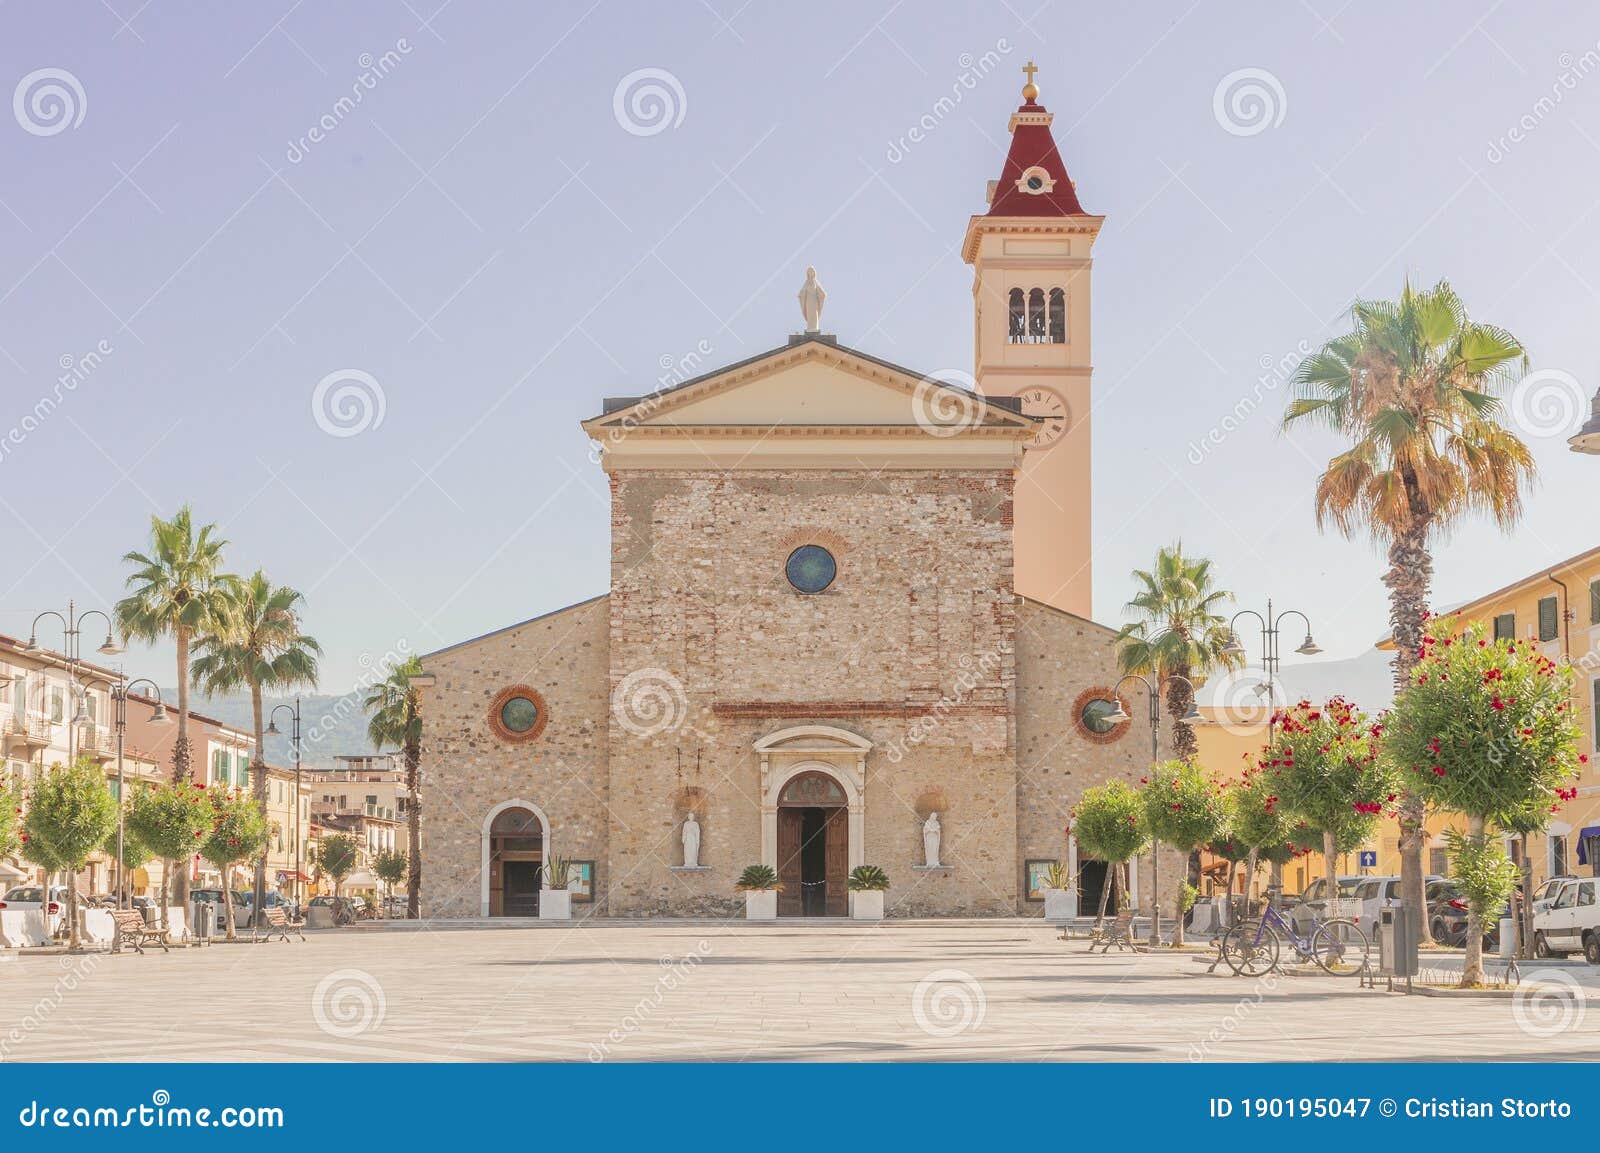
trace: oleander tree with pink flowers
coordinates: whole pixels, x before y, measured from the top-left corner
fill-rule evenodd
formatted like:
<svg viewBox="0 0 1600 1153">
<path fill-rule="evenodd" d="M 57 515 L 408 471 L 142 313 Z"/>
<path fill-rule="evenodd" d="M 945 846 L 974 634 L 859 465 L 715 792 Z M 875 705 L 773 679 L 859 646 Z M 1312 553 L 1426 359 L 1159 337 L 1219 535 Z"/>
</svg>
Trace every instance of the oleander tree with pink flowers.
<svg viewBox="0 0 1600 1153">
<path fill-rule="evenodd" d="M 1258 772 L 1263 785 L 1270 782 L 1281 807 L 1321 837 L 1327 890 L 1331 900 L 1337 895 L 1336 857 L 1371 837 L 1383 813 L 1397 803 L 1399 790 L 1393 769 L 1379 754 L 1383 728 L 1341 696 L 1335 696 L 1318 705 L 1305 699 L 1274 714 L 1274 741 L 1263 753 Z"/>
<path fill-rule="evenodd" d="M 1452 845 L 1456 873 L 1481 879 L 1467 896 L 1468 920 L 1462 987 L 1482 984 L 1482 925 L 1486 916 L 1509 897 L 1516 878 L 1502 847 L 1488 838 L 1489 830 L 1522 830 L 1538 826 L 1576 793 L 1576 778 L 1587 758 L 1579 753 L 1580 733 L 1572 705 L 1574 670 L 1545 656 L 1537 643 L 1527 640 L 1496 640 L 1483 624 L 1444 618 L 1430 621 L 1408 681 L 1385 721 L 1385 757 L 1404 781 L 1432 809 L 1464 816 L 1468 831 Z"/>
</svg>

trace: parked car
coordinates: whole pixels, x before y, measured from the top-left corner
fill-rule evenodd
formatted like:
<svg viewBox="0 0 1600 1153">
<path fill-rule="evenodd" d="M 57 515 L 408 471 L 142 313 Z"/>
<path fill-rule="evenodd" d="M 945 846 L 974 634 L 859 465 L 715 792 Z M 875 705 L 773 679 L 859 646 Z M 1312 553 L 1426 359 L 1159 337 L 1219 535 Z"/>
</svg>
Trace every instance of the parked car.
<svg viewBox="0 0 1600 1153">
<path fill-rule="evenodd" d="M 13 886 L 0 900 L 0 909 L 27 911 L 39 910 L 45 904 L 40 886 Z M 50 888 L 48 906 L 46 910 L 47 931 L 53 936 L 65 915 L 67 896 L 67 887 L 58 885 Z"/>
<path fill-rule="evenodd" d="M 1460 947 L 1465 944 L 1468 913 L 1468 906 L 1455 882 L 1447 879 L 1437 879 L 1429 882 L 1425 891 L 1429 917 L 1429 934 L 1437 943 L 1452 947 Z M 1507 901 L 1494 916 L 1485 919 L 1482 942 L 1484 950 L 1495 951 L 1499 946 L 1499 925 L 1501 920 L 1511 916 L 1511 906 Z"/>
<path fill-rule="evenodd" d="M 1299 918 L 1308 919 L 1313 914 L 1318 917 L 1327 916 L 1328 895 L 1326 878 L 1317 878 L 1301 894 L 1298 904 L 1290 910 Z M 1354 908 L 1352 901 L 1356 887 L 1367 878 L 1357 875 L 1336 877 L 1338 912 L 1342 915 L 1350 915 Z"/>
<path fill-rule="evenodd" d="M 1364 877 L 1352 892 L 1352 900 L 1357 903 L 1357 908 L 1350 914 L 1371 940 L 1376 940 L 1382 909 L 1397 905 L 1399 900 L 1400 876 L 1391 875 Z M 1424 878 L 1426 903 L 1431 912 L 1433 901 L 1427 894 L 1430 886 L 1445 882 L 1445 878 L 1433 874 Z"/>
<path fill-rule="evenodd" d="M 1540 884 L 1534 891 L 1532 897 L 1532 908 L 1535 915 L 1546 910 L 1553 904 L 1563 882 L 1578 879 L 1575 875 L 1564 874 L 1552 877 Z"/>
<path fill-rule="evenodd" d="M 1534 915 L 1534 949 L 1537 956 L 1562 956 L 1581 950 L 1591 963 L 1600 965 L 1600 903 L 1596 900 L 1600 879 L 1585 878 L 1560 882 L 1555 900 L 1548 908 Z"/>
<path fill-rule="evenodd" d="M 331 909 L 335 925 L 347 925 L 360 918 L 360 898 L 335 897 L 329 894 L 321 894 L 312 898 L 308 905 L 308 910 L 320 908 Z"/>
<path fill-rule="evenodd" d="M 213 932 L 223 932 L 226 928 L 226 913 L 222 905 L 222 890 L 215 888 L 203 888 L 190 890 L 190 911 L 191 923 L 198 924 L 198 906 L 202 903 L 210 903 L 213 907 L 215 919 Z M 235 929 L 247 929 L 251 927 L 253 904 L 245 892 L 235 889 L 231 894 L 234 907 Z"/>
</svg>

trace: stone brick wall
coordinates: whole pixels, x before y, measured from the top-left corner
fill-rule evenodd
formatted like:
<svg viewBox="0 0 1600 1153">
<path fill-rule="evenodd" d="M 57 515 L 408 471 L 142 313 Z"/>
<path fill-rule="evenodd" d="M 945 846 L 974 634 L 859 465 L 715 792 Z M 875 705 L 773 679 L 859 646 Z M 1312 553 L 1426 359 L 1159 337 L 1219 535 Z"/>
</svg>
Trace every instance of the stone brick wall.
<svg viewBox="0 0 1600 1153">
<path fill-rule="evenodd" d="M 425 671 L 436 676 L 436 686 L 423 692 L 423 914 L 430 917 L 475 917 L 480 915 L 482 833 L 486 815 L 503 801 L 530 800 L 549 818 L 552 828 L 547 848 L 567 858 L 596 860 L 598 889 L 603 894 L 609 857 L 606 752 L 608 640 L 607 597 L 599 597 L 426 657 Z M 548 722 L 537 740 L 508 744 L 494 734 L 488 720 L 489 703 L 502 688 L 519 683 L 536 688 L 546 701 Z M 574 917 L 598 910 L 598 905 L 573 904 Z"/>
<path fill-rule="evenodd" d="M 1085 789 L 1118 777 L 1136 785 L 1150 767 L 1150 750 L 1146 700 L 1137 684 L 1124 687 L 1123 696 L 1134 721 L 1123 726 L 1119 737 L 1108 743 L 1094 741 L 1078 730 L 1072 707 L 1083 690 L 1100 687 L 1111 690 L 1120 678 L 1113 644 L 1114 630 L 1032 600 L 1021 599 L 1017 615 L 1017 802 L 1019 913 L 1042 916 L 1043 904 L 1026 901 L 1020 874 L 1028 858 L 1066 861 L 1068 816 Z M 1168 850 L 1161 854 L 1162 905 L 1171 916 L 1172 885 L 1182 874 L 1185 858 Z M 1149 856 L 1139 862 L 1141 908 L 1149 905 Z M 1171 747 L 1164 725 L 1163 750 Z"/>
<path fill-rule="evenodd" d="M 761 860 L 761 788 L 757 738 L 805 722 L 838 726 L 871 739 L 865 794 L 864 857 L 892 875 L 892 913 L 1008 912 L 1016 901 L 1012 642 L 1017 604 L 1011 590 L 1010 472 L 747 471 L 626 471 L 614 473 L 610 683 L 619 700 L 610 727 L 612 913 L 711 912 L 738 907 L 732 885 L 741 867 Z M 916 798 L 936 784 L 949 796 L 944 838 L 948 873 L 916 874 L 923 855 Z M 809 597 L 792 590 L 783 573 L 788 554 L 803 543 L 820 543 L 836 556 L 839 576 L 829 590 Z M 702 874 L 673 871 L 682 856 L 676 830 L 689 789 L 704 809 Z M 676 711 L 673 722 L 627 706 L 633 695 Z"/>
</svg>

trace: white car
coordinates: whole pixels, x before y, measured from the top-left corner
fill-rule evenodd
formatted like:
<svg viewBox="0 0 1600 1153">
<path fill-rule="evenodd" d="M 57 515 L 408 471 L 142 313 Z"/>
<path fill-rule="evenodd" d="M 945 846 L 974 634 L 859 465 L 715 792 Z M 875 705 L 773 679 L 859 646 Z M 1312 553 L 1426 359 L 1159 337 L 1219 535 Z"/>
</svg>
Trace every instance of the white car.
<svg viewBox="0 0 1600 1153">
<path fill-rule="evenodd" d="M 1353 915 L 1355 907 L 1352 901 L 1357 886 L 1367 878 L 1357 875 L 1337 876 L 1337 909 L 1331 913 L 1327 911 L 1327 884 L 1325 878 L 1320 877 L 1313 881 L 1301 894 L 1298 903 L 1290 910 L 1298 919 L 1313 915 L 1320 917 Z"/>
<path fill-rule="evenodd" d="M 1350 897 L 1355 907 L 1349 913 L 1371 940 L 1376 940 L 1382 909 L 1398 905 L 1400 894 L 1400 876 L 1372 876 L 1361 878 Z M 1435 875 L 1429 875 L 1424 878 L 1424 892 L 1428 885 L 1445 879 Z"/>
<path fill-rule="evenodd" d="M 0 908 L 17 911 L 37 911 L 45 904 L 40 885 L 12 887 L 0 900 Z M 51 886 L 46 918 L 47 932 L 53 935 L 66 910 L 67 896 L 66 886 Z"/>
<path fill-rule="evenodd" d="M 1563 956 L 1580 949 L 1591 963 L 1600 965 L 1600 903 L 1596 900 L 1600 879 L 1586 878 L 1562 882 L 1552 905 L 1534 915 L 1534 944 L 1536 956 Z"/>
</svg>

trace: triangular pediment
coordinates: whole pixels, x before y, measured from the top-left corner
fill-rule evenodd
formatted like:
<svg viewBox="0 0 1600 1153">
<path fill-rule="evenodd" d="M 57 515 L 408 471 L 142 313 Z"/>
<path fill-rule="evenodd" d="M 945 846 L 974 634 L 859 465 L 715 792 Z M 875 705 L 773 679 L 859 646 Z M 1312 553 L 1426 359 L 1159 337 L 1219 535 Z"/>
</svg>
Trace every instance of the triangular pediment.
<svg viewBox="0 0 1600 1153">
<path fill-rule="evenodd" d="M 617 428 L 669 431 L 677 429 L 897 429 L 943 437 L 965 434 L 1031 436 L 1035 421 L 1015 411 L 1008 400 L 991 401 L 951 380 L 949 374 L 925 376 L 820 338 L 802 340 L 648 396 L 610 403 L 606 413 L 583 423 L 592 437 Z"/>
</svg>

